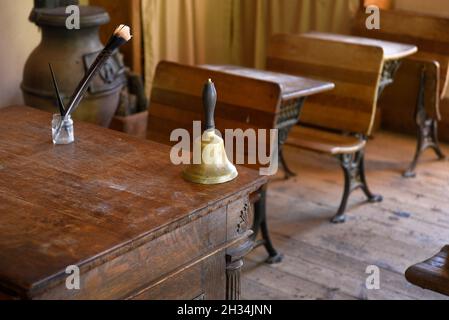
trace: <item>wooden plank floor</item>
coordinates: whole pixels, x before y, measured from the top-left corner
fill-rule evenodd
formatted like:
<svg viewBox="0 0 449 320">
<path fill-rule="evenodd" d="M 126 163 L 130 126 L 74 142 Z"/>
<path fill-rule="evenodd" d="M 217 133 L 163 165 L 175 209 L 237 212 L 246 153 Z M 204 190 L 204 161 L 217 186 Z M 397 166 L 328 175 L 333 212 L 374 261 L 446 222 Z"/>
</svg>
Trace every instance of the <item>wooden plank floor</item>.
<svg viewBox="0 0 449 320">
<path fill-rule="evenodd" d="M 373 192 L 382 194 L 385 199 L 381 204 L 367 204 L 360 190 L 352 194 L 348 209 L 348 221 L 341 225 L 330 224 L 329 220 L 337 210 L 343 188 L 342 172 L 336 159 L 293 148 L 286 147 L 286 158 L 298 176 L 288 181 L 281 180 L 279 175 L 270 182 L 268 197 L 268 216 L 271 234 L 277 249 L 285 255 L 284 261 L 277 265 L 267 265 L 263 263 L 266 253 L 262 247 L 252 252 L 246 260 L 242 281 L 243 298 L 248 299 L 446 299 L 441 295 L 423 290 L 409 284 L 403 275 L 407 267 L 434 255 L 449 241 L 449 161 L 436 161 L 432 152 L 428 151 L 419 166 L 417 179 L 403 179 L 401 173 L 413 155 L 416 141 L 411 137 L 382 132 L 368 143 L 366 167 L 368 182 Z M 380 290 L 367 290 L 365 284 L 367 276 L 365 272 L 368 265 L 377 265 L 380 269 Z M 444 150 L 449 156 L 449 147 L 445 144 Z"/>
</svg>

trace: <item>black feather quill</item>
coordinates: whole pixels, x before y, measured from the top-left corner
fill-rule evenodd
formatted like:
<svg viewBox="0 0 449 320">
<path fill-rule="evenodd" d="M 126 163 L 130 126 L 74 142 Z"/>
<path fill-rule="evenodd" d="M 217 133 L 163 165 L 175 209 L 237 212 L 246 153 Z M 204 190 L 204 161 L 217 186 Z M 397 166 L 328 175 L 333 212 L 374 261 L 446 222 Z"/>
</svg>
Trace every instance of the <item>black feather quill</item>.
<svg viewBox="0 0 449 320">
<path fill-rule="evenodd" d="M 50 65 L 50 67 L 58 97 L 58 103 L 60 108 L 61 114 L 63 118 L 60 125 L 57 130 L 56 135 L 60 132 L 63 123 L 76 109 L 79 105 L 81 100 L 86 92 L 93 78 L 104 64 L 120 46 L 124 44 L 132 38 L 129 27 L 125 25 L 120 25 L 114 32 L 110 39 L 108 41 L 105 47 L 99 54 L 94 62 L 78 85 L 70 99 L 68 106 L 65 109 L 57 87 L 56 80 Z"/>
<path fill-rule="evenodd" d="M 52 68 L 51 64 L 49 62 L 49 67 L 50 69 L 54 87 L 55 88 L 56 96 L 58 104 L 59 109 L 61 116 L 64 116 L 65 114 L 65 108 L 60 93 L 56 79 L 55 75 Z"/>
</svg>

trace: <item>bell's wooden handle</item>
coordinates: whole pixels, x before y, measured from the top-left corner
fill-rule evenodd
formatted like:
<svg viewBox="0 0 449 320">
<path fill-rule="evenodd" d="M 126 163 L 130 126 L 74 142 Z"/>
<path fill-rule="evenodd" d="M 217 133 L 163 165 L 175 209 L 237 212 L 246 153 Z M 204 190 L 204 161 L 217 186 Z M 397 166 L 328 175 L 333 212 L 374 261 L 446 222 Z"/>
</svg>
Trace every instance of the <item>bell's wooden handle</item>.
<svg viewBox="0 0 449 320">
<path fill-rule="evenodd" d="M 205 116 L 205 130 L 215 129 L 215 123 L 214 118 L 215 114 L 215 110 L 217 99 L 217 93 L 214 84 L 210 78 L 205 85 L 203 91 L 203 95 L 202 97 L 203 101 L 203 105 Z"/>
</svg>

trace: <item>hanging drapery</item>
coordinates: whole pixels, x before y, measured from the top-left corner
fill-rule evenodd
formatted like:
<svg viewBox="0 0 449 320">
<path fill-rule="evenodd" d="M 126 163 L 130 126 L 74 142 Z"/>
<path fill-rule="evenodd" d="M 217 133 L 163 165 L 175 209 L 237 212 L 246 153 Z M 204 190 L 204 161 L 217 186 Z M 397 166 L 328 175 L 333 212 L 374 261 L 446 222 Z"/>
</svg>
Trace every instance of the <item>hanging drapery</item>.
<svg viewBox="0 0 449 320">
<path fill-rule="evenodd" d="M 168 60 L 191 64 L 195 64 L 208 62 L 213 63 L 230 63 L 230 40 L 231 34 L 230 30 L 232 14 L 232 0 L 142 0 L 143 29 L 144 37 L 145 77 L 148 90 L 151 85 L 155 67 L 160 60 Z"/>
<path fill-rule="evenodd" d="M 254 0 L 246 1 L 234 0 L 234 20 L 236 38 L 233 44 L 234 55 L 239 63 L 249 66 L 264 67 L 265 63 L 266 49 L 267 44 L 271 35 L 278 33 L 300 33 L 312 30 L 342 33 L 347 33 L 350 28 L 351 17 L 356 11 L 359 4 L 359 0 Z"/>
<path fill-rule="evenodd" d="M 298 33 L 312 30 L 344 33 L 349 31 L 350 17 L 357 9 L 360 0 L 142 0 L 142 6 L 145 56 L 145 79 L 149 90 L 154 73 L 154 68 L 160 60 L 168 60 L 191 64 L 212 63 L 245 65 L 251 67 L 263 67 L 265 63 L 265 53 L 269 37 L 276 33 Z"/>
</svg>

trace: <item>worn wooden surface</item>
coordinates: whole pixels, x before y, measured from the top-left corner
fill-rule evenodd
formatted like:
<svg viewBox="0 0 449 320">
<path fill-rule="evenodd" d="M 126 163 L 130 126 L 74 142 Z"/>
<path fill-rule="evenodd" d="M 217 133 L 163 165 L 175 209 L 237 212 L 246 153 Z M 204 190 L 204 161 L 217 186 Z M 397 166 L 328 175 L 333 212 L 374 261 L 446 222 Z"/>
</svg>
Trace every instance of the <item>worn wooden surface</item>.
<svg viewBox="0 0 449 320">
<path fill-rule="evenodd" d="M 392 60 L 398 60 L 416 53 L 418 49 L 416 45 L 404 43 L 404 41 L 399 41 L 395 42 L 375 39 L 371 38 L 337 34 L 331 33 L 309 32 L 302 35 L 313 38 L 337 41 L 347 43 L 380 47 L 383 51 L 385 61 Z"/>
<path fill-rule="evenodd" d="M 449 199 L 446 194 L 449 189 L 449 162 L 433 161 L 433 155 L 429 153 L 419 178 L 412 180 L 404 179 L 399 175 L 406 166 L 415 149 L 415 140 L 411 137 L 381 132 L 367 145 L 366 161 L 367 175 L 373 189 L 383 190 L 384 202 L 368 206 L 359 204 L 364 197 L 361 192 L 355 193 L 349 203 L 349 214 L 347 224 L 333 225 L 328 222 L 333 213 L 333 203 L 340 201 L 342 177 L 336 160 L 295 148 L 286 148 L 286 158 L 297 173 L 298 177 L 285 181 L 277 177 L 268 185 L 268 218 L 274 243 L 278 249 L 286 255 L 282 264 L 269 266 L 264 264 L 265 252 L 261 247 L 249 255 L 243 275 L 243 290 L 245 299 L 441 299 L 446 297 L 419 288 L 408 283 L 404 276 L 405 270 L 410 266 L 435 254 L 449 240 Z M 375 265 L 380 267 L 380 290 L 367 290 L 365 286 L 367 275 L 365 271 L 368 265 Z M 444 145 L 444 150 L 449 152 L 449 145 Z"/>
<path fill-rule="evenodd" d="M 423 262 L 412 266 L 406 270 L 406 277 L 409 282 L 422 288 L 443 294 L 449 296 L 449 246 L 445 246 L 439 253 Z"/>
<path fill-rule="evenodd" d="M 339 134 L 330 133 L 325 131 L 301 126 L 296 126 L 291 132 L 287 141 L 287 145 L 290 145 L 309 150 L 333 155 L 354 153 L 363 149 L 367 142 L 365 141 L 353 136 L 346 136 Z"/>
<path fill-rule="evenodd" d="M 349 132 L 360 133 L 368 135 L 371 131 L 375 117 L 376 105 L 380 75 L 383 65 L 383 53 L 381 48 L 349 43 L 325 40 L 307 36 L 280 34 L 272 37 L 268 50 L 267 69 L 274 71 L 320 79 L 335 83 L 335 89 L 309 98 L 305 103 L 300 122 L 305 124 Z"/>
<path fill-rule="evenodd" d="M 279 84 L 281 91 L 281 96 L 283 101 L 291 100 L 309 96 L 333 89 L 334 85 L 329 82 L 315 80 L 298 76 L 294 76 L 286 74 L 254 69 L 230 65 L 202 65 L 201 67 L 212 70 L 219 71 L 242 77 L 252 78 Z"/>
<path fill-rule="evenodd" d="M 156 143 L 137 139 L 124 134 L 83 123 L 75 123 L 76 143 L 65 146 L 52 146 L 49 114 L 26 107 L 7 107 L 0 112 L 0 289 L 27 298 L 101 298 L 110 299 L 131 297 L 136 289 L 145 292 L 144 288 L 167 277 L 181 276 L 200 263 L 203 270 L 210 270 L 209 262 L 213 263 L 215 256 L 223 255 L 228 246 L 244 237 L 246 231 L 241 228 L 240 211 L 250 195 L 267 181 L 255 171 L 239 167 L 239 177 L 231 183 L 214 186 L 195 185 L 181 179 L 182 167 L 172 165 L 169 158 L 170 148 Z M 65 291 L 65 268 L 70 265 L 80 266 L 82 283 L 87 290 Z M 216 284 L 217 288 L 223 288 L 220 278 Z M 204 276 L 215 277 L 209 271 Z"/>
</svg>

